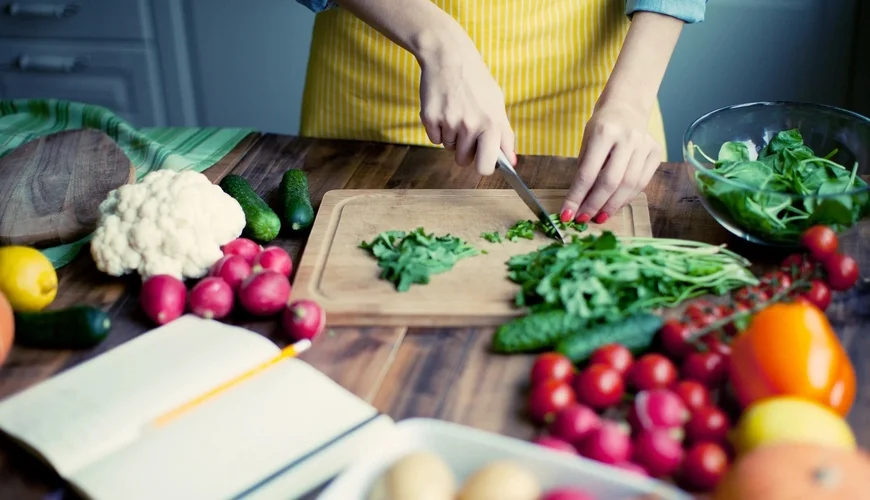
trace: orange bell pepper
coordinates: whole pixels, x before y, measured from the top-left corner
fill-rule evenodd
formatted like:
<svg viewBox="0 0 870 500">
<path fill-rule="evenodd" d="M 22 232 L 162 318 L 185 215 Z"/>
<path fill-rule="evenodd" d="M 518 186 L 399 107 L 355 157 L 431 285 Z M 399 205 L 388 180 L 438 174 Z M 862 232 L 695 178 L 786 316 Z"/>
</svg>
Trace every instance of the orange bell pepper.
<svg viewBox="0 0 870 500">
<path fill-rule="evenodd" d="M 753 317 L 747 329 L 734 340 L 730 360 L 730 381 L 738 402 L 744 408 L 759 400 L 776 396 L 787 395 L 803 397 L 826 405 L 842 416 L 846 416 L 854 403 L 856 378 L 853 365 L 823 312 L 804 300 L 792 303 L 778 303 L 765 308 Z"/>
</svg>

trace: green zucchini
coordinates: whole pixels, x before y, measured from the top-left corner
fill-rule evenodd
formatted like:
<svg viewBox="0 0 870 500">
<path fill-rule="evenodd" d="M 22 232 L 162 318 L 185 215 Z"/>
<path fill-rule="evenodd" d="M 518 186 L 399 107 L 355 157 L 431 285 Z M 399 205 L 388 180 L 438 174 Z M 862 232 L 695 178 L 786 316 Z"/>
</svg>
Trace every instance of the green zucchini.
<svg viewBox="0 0 870 500">
<path fill-rule="evenodd" d="M 279 188 L 279 194 L 281 205 L 282 223 L 292 231 L 295 232 L 307 230 L 313 223 L 315 214 L 311 202 L 307 178 L 304 172 L 298 169 L 289 169 L 282 177 Z"/>
<path fill-rule="evenodd" d="M 495 352 L 504 353 L 525 353 L 551 349 L 562 339 L 573 334 L 582 332 L 589 324 L 588 320 L 575 315 L 568 314 L 563 309 L 543 312 L 532 313 L 503 324 L 497 329 L 492 341 L 492 348 Z"/>
<path fill-rule="evenodd" d="M 248 237 L 263 242 L 268 242 L 274 240 L 280 232 L 281 224 L 279 217 L 269 206 L 253 189 L 245 179 L 238 175 L 228 175 L 221 180 L 219 186 L 240 204 L 245 215 L 246 225 L 243 234 Z"/>
<path fill-rule="evenodd" d="M 82 349 L 96 346 L 108 336 L 112 326 L 111 319 L 107 313 L 95 307 L 81 305 L 58 310 L 31 312 L 14 312 L 15 324 L 15 343 L 21 346 L 44 349 Z"/>
<path fill-rule="evenodd" d="M 557 343 L 556 350 L 567 357 L 573 362 L 578 363 L 585 361 L 592 355 L 594 351 L 606 344 L 615 343 L 621 344 L 636 354 L 649 348 L 657 332 L 663 325 L 662 318 L 654 314 L 641 312 L 614 322 L 595 325 L 584 331 L 567 336 Z"/>
</svg>

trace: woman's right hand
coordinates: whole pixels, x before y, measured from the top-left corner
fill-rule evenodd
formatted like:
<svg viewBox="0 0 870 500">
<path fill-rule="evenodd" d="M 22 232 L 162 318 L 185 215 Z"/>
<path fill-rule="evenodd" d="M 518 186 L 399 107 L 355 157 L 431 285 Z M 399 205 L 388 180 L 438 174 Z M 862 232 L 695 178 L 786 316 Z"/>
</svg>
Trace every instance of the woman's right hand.
<svg viewBox="0 0 870 500">
<path fill-rule="evenodd" d="M 420 61 L 422 71 L 420 88 L 421 108 L 420 116 L 429 138 L 435 144 L 443 144 L 446 149 L 455 150 L 455 162 L 463 167 L 474 163 L 479 174 L 490 175 L 494 170 L 500 148 L 512 163 L 516 164 L 515 138 L 506 113 L 504 95 L 479 53 L 472 47 L 445 55 L 443 50 L 439 55 Z"/>
</svg>

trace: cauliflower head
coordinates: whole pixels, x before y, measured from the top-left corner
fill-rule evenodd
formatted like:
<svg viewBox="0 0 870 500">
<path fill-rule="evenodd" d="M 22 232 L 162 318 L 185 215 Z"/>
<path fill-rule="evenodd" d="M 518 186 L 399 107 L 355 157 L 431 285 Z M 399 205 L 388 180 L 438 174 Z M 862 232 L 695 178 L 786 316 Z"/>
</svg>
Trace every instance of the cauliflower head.
<svg viewBox="0 0 870 500">
<path fill-rule="evenodd" d="M 240 236 L 246 224 L 245 215 L 239 203 L 201 173 L 190 171 L 159 170 L 148 174 L 139 183 L 126 185 L 113 190 L 99 206 L 100 220 L 90 244 L 91 253 L 98 269 L 110 275 L 120 276 L 136 270 L 144 281 L 151 276 L 165 274 L 181 279 L 202 277 L 222 255 L 221 246 Z"/>
</svg>

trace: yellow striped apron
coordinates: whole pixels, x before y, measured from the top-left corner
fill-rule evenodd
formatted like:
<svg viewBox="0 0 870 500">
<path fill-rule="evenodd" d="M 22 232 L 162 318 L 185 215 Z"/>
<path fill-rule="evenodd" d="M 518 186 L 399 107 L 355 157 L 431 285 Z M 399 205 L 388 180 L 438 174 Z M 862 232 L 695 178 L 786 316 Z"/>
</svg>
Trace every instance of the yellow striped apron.
<svg viewBox="0 0 870 500">
<path fill-rule="evenodd" d="M 517 138 L 517 154 L 578 156 L 584 127 L 613 67 L 629 26 L 624 10 L 624 0 L 432 0 L 459 23 L 472 39 L 505 95 L 508 116 Z M 432 146 L 419 117 L 420 105 L 419 92 L 420 70 L 414 57 L 345 10 L 337 8 L 316 14 L 303 100 L 300 134 L 309 137 L 349 139 Z M 665 146 L 664 130 L 660 109 L 656 104 L 648 127 L 653 137 Z"/>
</svg>

